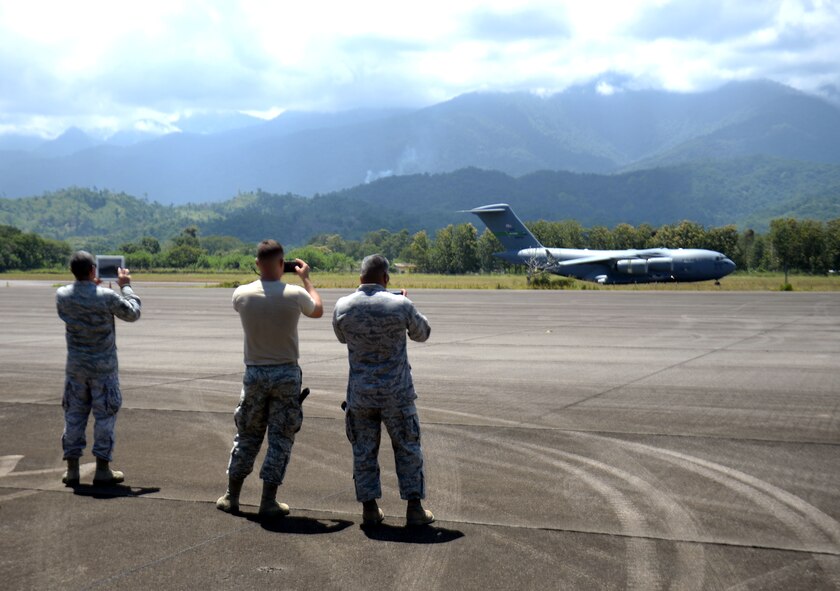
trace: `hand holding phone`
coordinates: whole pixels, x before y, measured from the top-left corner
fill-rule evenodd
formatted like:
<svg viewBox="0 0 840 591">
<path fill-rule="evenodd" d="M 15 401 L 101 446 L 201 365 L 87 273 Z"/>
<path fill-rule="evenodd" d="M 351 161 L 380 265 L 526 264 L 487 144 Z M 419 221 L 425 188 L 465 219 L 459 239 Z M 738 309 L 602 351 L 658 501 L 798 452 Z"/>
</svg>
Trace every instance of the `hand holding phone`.
<svg viewBox="0 0 840 591">
<path fill-rule="evenodd" d="M 309 279 L 310 267 L 306 262 L 300 259 L 295 259 L 291 261 L 284 261 L 284 273 L 290 273 L 295 275 L 303 281 L 307 281 Z"/>
</svg>

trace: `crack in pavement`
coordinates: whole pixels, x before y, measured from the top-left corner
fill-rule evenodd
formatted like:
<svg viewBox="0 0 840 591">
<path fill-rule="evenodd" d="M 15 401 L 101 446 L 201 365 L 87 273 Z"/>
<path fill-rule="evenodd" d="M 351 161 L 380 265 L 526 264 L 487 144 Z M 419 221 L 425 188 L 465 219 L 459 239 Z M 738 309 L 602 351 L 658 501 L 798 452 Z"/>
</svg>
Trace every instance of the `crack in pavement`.
<svg viewBox="0 0 840 591">
<path fill-rule="evenodd" d="M 546 414 L 548 415 L 555 414 L 576 406 L 583 404 L 599 397 L 640 382 L 670 370 L 681 366 L 718 352 L 725 351 L 729 348 L 737 345 L 772 331 L 802 320 L 802 316 L 795 319 L 766 328 L 722 346 L 713 348 L 703 353 L 659 369 L 646 375 L 609 388 L 605 390 L 560 407 Z"/>
<path fill-rule="evenodd" d="M 488 521 L 463 519 L 437 519 L 434 523 L 509 529 L 579 534 L 631 539 L 640 539 L 673 543 L 695 544 L 722 547 L 742 548 L 773 551 L 784 551 L 802 554 L 840 557 L 840 549 L 835 551 L 812 549 L 793 546 L 745 543 L 717 540 L 701 540 L 673 537 L 634 534 L 574 528 L 512 524 Z M 238 532 L 254 525 L 250 523 L 229 531 L 129 570 L 126 574 L 163 562 L 171 558 Z M 184 499 L 176 497 L 143 495 L 134 497 L 119 497 L 154 502 L 165 502 L 215 505 L 215 500 L 205 500 Z M 344 511 L 303 507 L 291 507 L 293 510 L 313 514 L 324 514 L 347 517 L 358 520 L 360 515 Z M 28 490 L 50 494 L 67 494 L 67 491 L 44 488 L 35 488 L 17 487 L 17 490 Z M 113 579 L 122 575 L 115 576 L 92 583 L 91 587 Z M 256 505 L 242 504 L 241 507 L 256 507 Z M 389 517 L 402 519 L 398 516 L 385 514 Z M 0 485 L 0 489 L 8 488 Z"/>
</svg>

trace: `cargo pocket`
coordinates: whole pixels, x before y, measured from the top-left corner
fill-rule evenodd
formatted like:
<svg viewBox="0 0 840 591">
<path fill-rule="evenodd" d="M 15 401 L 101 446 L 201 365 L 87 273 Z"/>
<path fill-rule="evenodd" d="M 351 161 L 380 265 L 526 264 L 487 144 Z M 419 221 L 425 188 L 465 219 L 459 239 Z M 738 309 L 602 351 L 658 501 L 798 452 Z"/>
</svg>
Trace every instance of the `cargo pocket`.
<svg viewBox="0 0 840 591">
<path fill-rule="evenodd" d="M 303 418 L 303 414 L 302 407 L 298 412 L 298 421 L 297 428 L 295 432 L 296 433 L 300 431 L 302 427 Z"/>
<path fill-rule="evenodd" d="M 68 380 L 65 383 L 64 391 L 63 391 L 61 404 L 63 409 L 66 411 L 69 410 L 71 397 L 73 396 L 74 387 L 73 383 Z"/>
<path fill-rule="evenodd" d="M 294 416 L 298 418 L 295 424 L 295 433 L 297 433 L 303 425 L 303 410 L 301 407 L 295 414 Z"/>
<path fill-rule="evenodd" d="M 107 414 L 112 416 L 117 414 L 122 405 L 122 397 L 120 388 L 118 383 L 115 382 L 111 383 L 107 383 L 103 385 L 103 391 L 105 407 Z"/>
<path fill-rule="evenodd" d="M 420 442 L 420 429 L 419 418 L 415 407 L 412 406 L 403 410 L 404 424 L 406 441 L 411 442 Z"/>
<path fill-rule="evenodd" d="M 288 414 L 288 420 L 285 426 L 284 431 L 288 437 L 292 437 L 301 430 L 303 418 L 302 408 L 295 409 L 291 408 Z"/>
<path fill-rule="evenodd" d="M 352 419 L 352 414 L 349 408 L 345 414 L 345 429 L 347 438 L 350 443 L 353 444 L 355 443 L 355 438 Z"/>
<path fill-rule="evenodd" d="M 243 432 L 245 424 L 243 419 L 246 411 L 245 406 L 246 402 L 245 391 L 243 387 L 240 397 L 239 402 L 234 412 L 234 423 L 236 427 L 238 432 Z"/>
<path fill-rule="evenodd" d="M 62 407 L 65 412 L 86 412 L 91 407 L 92 401 L 92 395 L 91 386 L 87 383 L 78 381 L 71 379 L 66 379 L 64 391 L 62 397 Z"/>
</svg>

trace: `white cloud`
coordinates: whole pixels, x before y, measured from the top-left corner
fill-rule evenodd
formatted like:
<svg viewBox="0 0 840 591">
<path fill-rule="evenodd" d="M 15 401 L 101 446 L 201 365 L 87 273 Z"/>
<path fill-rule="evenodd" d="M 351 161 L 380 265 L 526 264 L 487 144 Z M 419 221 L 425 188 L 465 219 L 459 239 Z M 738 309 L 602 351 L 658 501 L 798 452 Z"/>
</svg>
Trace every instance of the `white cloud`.
<svg viewBox="0 0 840 591">
<path fill-rule="evenodd" d="M 608 96 L 615 94 L 619 89 L 615 87 L 607 82 L 602 80 L 597 83 L 596 88 L 596 92 L 601 95 Z"/>
<path fill-rule="evenodd" d="M 127 128 L 140 119 L 167 124 L 187 111 L 232 110 L 269 115 L 288 109 L 333 110 L 370 106 L 422 106 L 474 90 L 528 90 L 545 94 L 576 84 L 600 79 L 609 72 L 630 76 L 630 85 L 685 91 L 703 89 L 734 79 L 766 77 L 810 91 L 840 85 L 840 3 L 830 0 L 771 0 L 753 3 L 736 0 L 637 0 L 633 1 L 471 0 L 410 3 L 376 0 L 353 2 L 273 2 L 256 0 L 210 3 L 197 0 L 151 0 L 140 4 L 92 0 L 82 3 L 0 0 L 0 124 L 3 129 L 58 134 L 65 126 Z"/>
</svg>

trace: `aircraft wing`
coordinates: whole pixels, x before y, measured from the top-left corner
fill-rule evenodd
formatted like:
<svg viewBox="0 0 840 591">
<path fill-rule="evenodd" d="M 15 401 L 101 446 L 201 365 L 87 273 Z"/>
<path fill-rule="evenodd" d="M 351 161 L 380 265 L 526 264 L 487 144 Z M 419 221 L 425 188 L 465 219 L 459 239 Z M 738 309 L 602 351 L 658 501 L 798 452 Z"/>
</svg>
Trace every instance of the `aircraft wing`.
<svg viewBox="0 0 840 591">
<path fill-rule="evenodd" d="M 623 259 L 648 259 L 663 256 L 660 250 L 647 250 L 645 251 L 638 251 L 632 254 L 619 255 L 615 253 L 607 254 L 603 253 L 595 255 L 566 260 L 558 262 L 552 262 L 551 268 L 562 268 L 576 265 L 595 264 L 605 264 L 617 261 Z"/>
<path fill-rule="evenodd" d="M 617 260 L 615 256 L 595 255 L 593 256 L 576 258 L 553 263 L 551 268 L 559 268 L 577 265 L 585 264 L 608 263 Z"/>
</svg>

